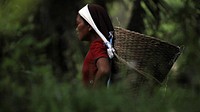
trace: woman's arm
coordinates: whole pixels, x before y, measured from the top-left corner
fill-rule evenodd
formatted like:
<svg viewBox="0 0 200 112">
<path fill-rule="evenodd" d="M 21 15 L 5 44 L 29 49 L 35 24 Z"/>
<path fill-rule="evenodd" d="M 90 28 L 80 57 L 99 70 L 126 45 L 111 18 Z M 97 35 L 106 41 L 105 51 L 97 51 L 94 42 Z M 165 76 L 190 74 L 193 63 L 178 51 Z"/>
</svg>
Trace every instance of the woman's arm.
<svg viewBox="0 0 200 112">
<path fill-rule="evenodd" d="M 94 82 L 94 86 L 93 87 L 101 86 L 105 86 L 106 81 L 108 77 L 111 72 L 111 67 L 110 66 L 109 59 L 107 58 L 100 58 L 98 59 L 96 64 L 98 69 L 96 74 L 95 77 Z"/>
</svg>

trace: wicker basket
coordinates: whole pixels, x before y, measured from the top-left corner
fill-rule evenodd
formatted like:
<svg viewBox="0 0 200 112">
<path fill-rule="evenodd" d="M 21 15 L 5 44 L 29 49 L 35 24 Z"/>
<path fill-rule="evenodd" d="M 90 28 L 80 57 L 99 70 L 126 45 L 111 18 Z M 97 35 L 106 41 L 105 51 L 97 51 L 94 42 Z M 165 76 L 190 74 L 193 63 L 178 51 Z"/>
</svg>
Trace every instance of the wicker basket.
<svg viewBox="0 0 200 112">
<path fill-rule="evenodd" d="M 119 27 L 115 27 L 115 40 L 114 47 L 119 57 L 123 59 L 127 62 L 134 63 L 133 68 L 143 74 L 147 74 L 156 78 L 159 82 L 163 82 L 163 81 L 166 77 L 172 66 L 176 60 L 180 53 L 180 48 L 169 43 L 160 40 L 156 38 L 152 37 L 142 34 L 132 31 L 127 30 Z M 122 62 L 118 60 L 115 60 L 119 68 L 121 66 Z"/>
</svg>

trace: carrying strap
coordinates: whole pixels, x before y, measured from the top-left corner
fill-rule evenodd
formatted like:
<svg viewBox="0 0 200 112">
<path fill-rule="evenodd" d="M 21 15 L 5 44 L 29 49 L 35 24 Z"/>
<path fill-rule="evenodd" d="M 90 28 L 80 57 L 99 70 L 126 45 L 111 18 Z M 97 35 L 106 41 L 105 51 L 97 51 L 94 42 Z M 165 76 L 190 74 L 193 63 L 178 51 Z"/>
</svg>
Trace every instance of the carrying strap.
<svg viewBox="0 0 200 112">
<path fill-rule="evenodd" d="M 111 44 L 110 43 L 105 37 L 99 30 L 93 20 L 90 13 L 88 8 L 88 4 L 80 10 L 79 9 L 79 13 L 91 26 L 100 37 L 103 41 L 107 47 L 107 52 L 110 59 L 112 59 L 114 56 L 113 52 L 115 51 Z"/>
</svg>

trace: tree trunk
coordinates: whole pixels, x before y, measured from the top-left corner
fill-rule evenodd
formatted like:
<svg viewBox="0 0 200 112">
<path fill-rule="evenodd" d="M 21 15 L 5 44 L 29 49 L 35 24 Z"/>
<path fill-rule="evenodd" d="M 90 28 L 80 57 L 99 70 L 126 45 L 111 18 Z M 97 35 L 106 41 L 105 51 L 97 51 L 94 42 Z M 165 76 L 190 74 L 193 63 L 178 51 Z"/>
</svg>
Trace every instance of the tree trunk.
<svg viewBox="0 0 200 112">
<path fill-rule="evenodd" d="M 144 13 L 145 15 L 143 8 L 141 6 L 141 0 L 134 0 L 133 5 L 132 13 L 130 21 L 127 28 L 130 30 L 131 30 L 142 33 L 143 32 L 145 28 L 143 19 L 144 17 Z"/>
<path fill-rule="evenodd" d="M 46 54 L 50 61 L 51 61 L 54 68 L 54 71 L 58 78 L 59 79 L 63 79 L 64 75 L 65 74 L 69 72 L 74 78 L 76 73 L 77 75 L 77 70 L 75 65 L 76 61 L 72 57 L 74 52 L 73 47 L 79 43 L 74 43 L 70 40 L 76 40 L 72 38 L 76 38 L 74 34 L 75 29 L 75 25 L 77 12 L 80 7 L 83 3 L 77 0 L 71 0 L 73 1 L 67 0 L 43 0 L 43 1 L 38 10 L 34 19 L 34 23 L 36 27 L 37 26 L 34 32 L 34 36 L 39 40 L 42 40 L 46 38 L 51 38 L 51 43 L 47 46 L 46 50 Z"/>
</svg>

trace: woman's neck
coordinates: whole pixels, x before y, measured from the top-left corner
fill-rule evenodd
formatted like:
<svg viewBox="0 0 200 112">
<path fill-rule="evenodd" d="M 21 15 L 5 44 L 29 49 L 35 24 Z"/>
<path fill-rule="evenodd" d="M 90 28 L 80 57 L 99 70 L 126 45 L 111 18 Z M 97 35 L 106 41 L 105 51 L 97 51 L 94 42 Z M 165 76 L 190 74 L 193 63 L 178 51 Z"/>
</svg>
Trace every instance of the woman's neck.
<svg viewBox="0 0 200 112">
<path fill-rule="evenodd" d="M 95 33 L 96 34 L 92 34 L 91 33 L 89 42 L 92 43 L 94 40 L 99 39 L 101 38 Z"/>
</svg>

